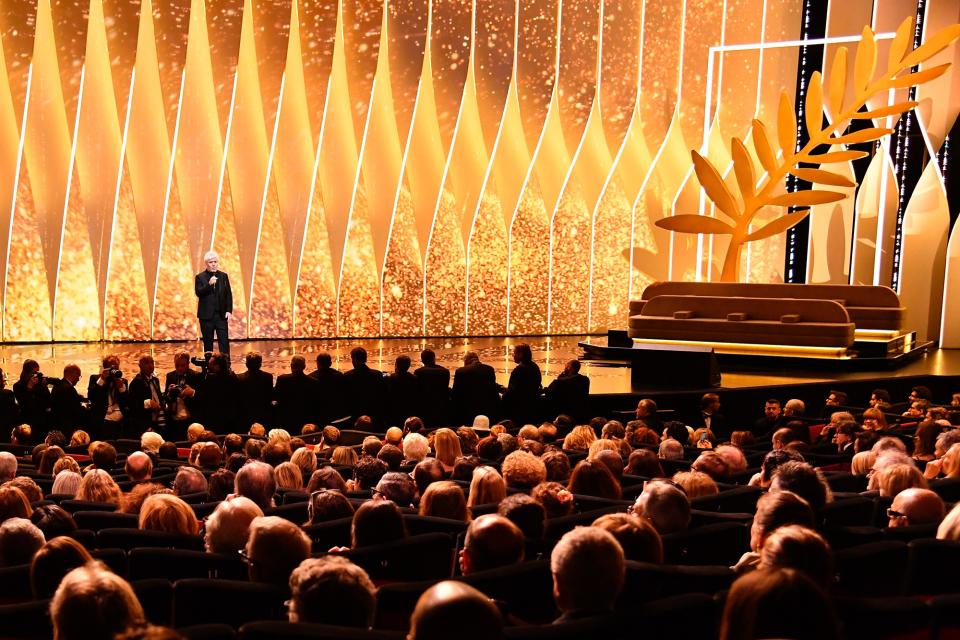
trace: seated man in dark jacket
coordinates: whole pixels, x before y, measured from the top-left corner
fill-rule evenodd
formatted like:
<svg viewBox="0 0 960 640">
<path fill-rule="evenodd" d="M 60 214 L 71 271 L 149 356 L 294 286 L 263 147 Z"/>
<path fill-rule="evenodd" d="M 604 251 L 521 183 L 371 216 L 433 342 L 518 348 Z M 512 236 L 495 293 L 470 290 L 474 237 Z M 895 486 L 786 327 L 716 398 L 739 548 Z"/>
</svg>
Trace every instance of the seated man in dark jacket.
<svg viewBox="0 0 960 640">
<path fill-rule="evenodd" d="M 353 369 L 344 373 L 344 380 L 349 412 L 354 419 L 362 415 L 370 416 L 378 429 L 381 425 L 384 413 L 384 405 L 386 401 L 386 382 L 382 373 L 367 366 L 367 351 L 362 347 L 356 347 L 351 352 L 351 358 Z"/>
<path fill-rule="evenodd" d="M 64 369 L 63 378 L 55 385 L 51 394 L 51 427 L 68 434 L 77 429 L 89 426 L 89 412 L 84 405 L 84 399 L 75 388 L 81 377 L 81 369 L 75 364 L 67 364 Z"/>
<path fill-rule="evenodd" d="M 572 359 L 566 363 L 563 371 L 548 387 L 546 392 L 551 408 L 551 413 L 555 415 L 564 414 L 569 415 L 575 419 L 578 424 L 586 421 L 590 417 L 589 410 L 589 398 L 590 378 L 580 373 L 581 364 L 578 359 Z"/>
<path fill-rule="evenodd" d="M 278 376 L 274 390 L 274 394 L 278 424 L 292 433 L 300 433 L 304 424 L 314 421 L 317 412 L 315 404 L 319 382 L 305 374 L 306 362 L 303 356 L 296 355 L 291 358 L 290 367 L 291 373 Z"/>
<path fill-rule="evenodd" d="M 449 414 L 450 388 L 450 372 L 447 368 L 436 364 L 436 354 L 430 349 L 424 349 L 420 356 L 422 366 L 413 372 L 417 382 L 418 407 L 414 413 L 424 421 L 428 427 L 436 427 L 448 424 Z"/>
</svg>

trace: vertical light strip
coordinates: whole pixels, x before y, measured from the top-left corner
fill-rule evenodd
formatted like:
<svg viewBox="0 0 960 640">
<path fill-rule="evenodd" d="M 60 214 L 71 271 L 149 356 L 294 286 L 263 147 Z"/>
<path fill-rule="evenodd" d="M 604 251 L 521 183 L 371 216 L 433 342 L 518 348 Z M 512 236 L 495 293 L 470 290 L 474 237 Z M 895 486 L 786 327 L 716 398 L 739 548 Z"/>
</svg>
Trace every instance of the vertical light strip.
<svg viewBox="0 0 960 640">
<path fill-rule="evenodd" d="M 28 67 L 23 113 L 16 165 L 16 172 L 12 192 L 10 219 L 5 257 L 7 261 L 3 279 L 3 301 L 6 305 L 7 293 L 7 284 L 9 272 L 9 260 L 16 210 L 16 205 L 27 128 L 32 82 L 33 63 Z M 1 328 L 6 333 L 7 323 L 5 317 Z M 4 316 L 6 315 L 4 307 Z"/>
<path fill-rule="evenodd" d="M 118 169 L 111 226 L 110 243 L 107 256 L 106 277 L 105 281 L 109 283 L 110 272 L 112 265 L 112 251 L 117 222 L 119 202 L 124 166 L 126 159 L 126 150 L 131 113 L 131 109 L 135 86 L 136 72 L 135 66 L 131 71 L 131 79 L 129 87 L 128 100 L 125 113 L 125 119 L 119 156 L 120 160 Z M 107 310 L 109 303 L 109 286 L 105 294 L 105 301 L 102 318 L 102 332 L 105 332 L 105 325 Z"/>
<path fill-rule="evenodd" d="M 179 132 L 184 89 L 186 74 L 184 70 L 181 75 L 180 89 L 169 163 L 165 192 L 159 244 L 157 255 L 159 256 L 158 266 L 155 273 L 154 296 L 150 309 L 150 335 L 153 336 L 154 318 L 157 301 L 157 293 L 159 286 L 159 279 L 162 266 L 163 249 L 166 235 L 166 224 L 173 179 Z"/>
<path fill-rule="evenodd" d="M 78 141 L 78 135 L 85 83 L 85 64 L 81 68 L 77 103 L 71 148 L 69 158 L 67 180 L 61 224 L 60 241 L 59 239 L 52 306 L 52 329 L 56 328 L 57 304 L 57 298 L 59 291 L 60 270 L 63 251 L 63 243 L 65 234 L 72 182 L 73 178 Z"/>
<path fill-rule="evenodd" d="M 238 75 L 235 70 L 228 115 L 227 125 L 222 148 L 222 156 L 217 189 L 217 193 L 211 229 L 211 238 L 209 250 L 212 251 L 215 245 L 217 228 L 221 199 L 227 164 L 228 150 L 231 136 L 238 79 Z"/>
<path fill-rule="evenodd" d="M 256 276 L 258 258 L 259 254 L 261 233 L 263 225 L 263 220 L 272 173 L 272 167 L 276 146 L 278 125 L 280 121 L 280 115 L 283 103 L 283 99 L 286 77 L 285 71 L 281 77 L 281 81 L 271 140 L 270 152 L 268 156 L 264 180 L 264 184 L 260 200 L 260 210 L 257 228 L 257 241 L 254 247 L 254 253 L 251 272 L 250 294 L 247 299 L 247 319 L 251 318 L 253 301 L 256 294 L 254 285 Z M 289 287 L 289 281 L 284 285 Z"/>
</svg>

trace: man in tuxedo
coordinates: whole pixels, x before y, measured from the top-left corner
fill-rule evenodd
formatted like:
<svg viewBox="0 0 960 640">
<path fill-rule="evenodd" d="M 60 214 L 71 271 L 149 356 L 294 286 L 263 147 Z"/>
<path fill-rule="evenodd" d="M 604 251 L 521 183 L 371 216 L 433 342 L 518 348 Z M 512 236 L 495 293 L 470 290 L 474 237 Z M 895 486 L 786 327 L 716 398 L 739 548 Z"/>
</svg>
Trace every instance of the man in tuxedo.
<svg viewBox="0 0 960 640">
<path fill-rule="evenodd" d="M 547 397 L 551 406 L 551 410 L 555 415 L 564 414 L 571 416 L 579 425 L 589 419 L 589 393 L 590 381 L 588 377 L 579 373 L 582 363 L 577 359 L 572 359 L 565 364 L 563 371 L 547 388 Z"/>
<path fill-rule="evenodd" d="M 303 356 L 297 354 L 291 358 L 290 367 L 291 373 L 278 375 L 274 392 L 274 397 L 276 401 L 276 409 L 278 424 L 292 433 L 300 433 L 304 424 L 311 422 L 315 419 L 316 411 L 315 404 L 318 382 L 305 374 L 306 362 Z"/>
<path fill-rule="evenodd" d="M 413 374 L 417 380 L 418 400 L 419 406 L 417 415 L 425 422 L 427 426 L 433 428 L 447 424 L 449 411 L 450 389 L 450 371 L 441 365 L 437 365 L 435 352 L 430 349 L 424 349 L 420 355 L 422 366 L 415 370 Z"/>
<path fill-rule="evenodd" d="M 356 347 L 351 352 L 351 358 L 353 369 L 344 373 L 344 381 L 349 413 L 355 419 L 363 414 L 371 417 L 379 429 L 378 421 L 382 416 L 382 408 L 386 399 L 386 389 L 385 378 L 381 372 L 367 366 L 367 351 L 362 347 Z"/>
<path fill-rule="evenodd" d="M 240 421 L 241 405 L 238 401 L 240 390 L 236 374 L 231 370 L 228 356 L 222 352 L 213 354 L 208 361 L 207 372 L 198 399 L 198 405 L 202 407 L 202 422 L 204 426 L 216 433 L 229 433 L 237 430 Z"/>
<path fill-rule="evenodd" d="M 129 407 L 128 424 L 136 435 L 150 429 L 162 433 L 165 425 L 165 417 L 163 409 L 164 395 L 159 380 L 155 374 L 155 362 L 152 356 L 144 355 L 138 360 L 139 372 L 131 382 L 128 389 L 128 403 Z"/>
<path fill-rule="evenodd" d="M 487 415 L 493 423 L 499 412 L 499 387 L 493 367 L 481 362 L 477 353 L 469 350 L 464 357 L 464 366 L 459 368 L 455 372 L 451 396 L 455 417 L 462 424 L 471 425 L 476 415 Z"/>
<path fill-rule="evenodd" d="M 102 368 L 99 374 L 92 374 L 89 379 L 87 397 L 90 402 L 91 426 L 101 432 L 93 434 L 100 439 L 113 439 L 119 436 L 126 406 L 127 382 L 124 378 L 115 376 L 114 372 L 119 372 L 119 358 L 115 355 L 106 355 L 102 361 Z"/>
<path fill-rule="evenodd" d="M 246 424 L 241 425 L 243 430 L 247 431 L 250 425 L 256 422 L 263 424 L 271 424 L 273 413 L 272 407 L 274 378 L 272 374 L 262 371 L 262 355 L 257 352 L 248 352 L 245 357 L 246 371 L 237 375 L 242 396 L 241 402 L 244 408 L 242 419 Z"/>
<path fill-rule="evenodd" d="M 387 377 L 387 384 L 390 414 L 388 417 L 390 426 L 402 426 L 407 418 L 416 415 L 418 408 L 418 382 L 416 377 L 410 372 L 411 360 L 408 355 L 399 355 L 395 361 L 395 370 Z"/>
<path fill-rule="evenodd" d="M 518 343 L 513 350 L 513 359 L 517 366 L 510 373 L 508 385 L 503 395 L 502 410 L 504 415 L 520 425 L 537 422 L 541 412 L 540 407 L 540 397 L 542 389 L 542 374 L 538 365 L 532 360 L 532 351 L 529 345 L 525 343 Z"/>
<path fill-rule="evenodd" d="M 317 422 L 321 427 L 347 415 L 348 411 L 344 401 L 344 373 L 332 367 L 332 356 L 327 352 L 319 352 L 316 357 L 317 369 L 308 375 L 318 382 L 317 389 Z"/>
<path fill-rule="evenodd" d="M 166 374 L 164 384 L 164 402 L 166 410 L 166 421 L 168 428 L 168 439 L 176 441 L 185 439 L 187 426 L 196 420 L 199 409 L 197 402 L 197 393 L 203 383 L 203 375 L 198 371 L 190 367 L 190 354 L 184 350 L 174 354 L 174 370 Z"/>
<path fill-rule="evenodd" d="M 218 270 L 219 258 L 217 252 L 209 251 L 203 256 L 207 268 L 195 277 L 195 292 L 198 298 L 198 306 L 197 315 L 200 322 L 201 332 L 205 351 L 212 351 L 215 332 L 220 352 L 229 355 L 228 321 L 232 315 L 233 301 L 229 279 L 227 274 Z"/>
<path fill-rule="evenodd" d="M 719 412 L 721 405 L 719 396 L 714 393 L 708 393 L 703 395 L 700 404 L 700 412 L 689 425 L 695 429 L 705 427 L 714 433 L 716 437 L 723 439 L 729 436 L 726 424 L 724 418 Z"/>
<path fill-rule="evenodd" d="M 69 364 L 64 367 L 63 377 L 54 387 L 51 394 L 52 422 L 52 428 L 61 430 L 66 434 L 71 433 L 78 428 L 88 426 L 89 413 L 84 406 L 82 397 L 75 388 L 81 377 L 81 369 L 75 364 Z"/>
</svg>

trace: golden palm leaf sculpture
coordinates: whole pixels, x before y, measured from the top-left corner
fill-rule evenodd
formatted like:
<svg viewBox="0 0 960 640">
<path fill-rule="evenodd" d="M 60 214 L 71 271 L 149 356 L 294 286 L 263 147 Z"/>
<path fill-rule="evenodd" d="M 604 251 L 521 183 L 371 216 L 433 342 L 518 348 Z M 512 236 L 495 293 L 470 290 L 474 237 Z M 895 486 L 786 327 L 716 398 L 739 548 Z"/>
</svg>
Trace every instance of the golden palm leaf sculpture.
<svg viewBox="0 0 960 640">
<path fill-rule="evenodd" d="M 949 63 L 916 71 L 914 67 L 934 56 L 960 38 L 960 23 L 944 28 L 914 50 L 909 51 L 914 31 L 912 18 L 906 18 L 898 28 L 890 46 L 887 68 L 877 76 L 877 51 L 875 33 L 865 26 L 854 59 L 854 99 L 846 104 L 848 54 L 846 47 L 838 49 L 833 61 L 827 99 L 834 120 L 823 129 L 824 89 L 820 72 L 812 73 L 805 101 L 805 124 L 809 142 L 795 152 L 797 124 L 793 104 L 785 91 L 781 94 L 778 111 L 776 143 L 768 133 L 770 128 L 757 118 L 752 121 L 753 142 L 759 161 L 767 174 L 757 182 L 748 150 L 741 139 L 733 137 L 731 146 L 733 166 L 739 198 L 731 191 L 714 165 L 695 150 L 691 151 L 695 172 L 707 196 L 732 223 L 711 216 L 678 214 L 656 221 L 656 226 L 676 232 L 701 234 L 727 234 L 731 237 L 720 280 L 732 283 L 739 280 L 740 255 L 744 244 L 767 238 L 786 231 L 809 215 L 809 208 L 783 214 L 758 229 L 750 231 L 753 219 L 764 206 L 805 207 L 839 201 L 847 197 L 845 193 L 814 189 L 775 195 L 777 188 L 788 174 L 818 185 L 852 187 L 857 185 L 845 176 L 819 168 L 803 167 L 798 165 L 820 165 L 850 161 L 867 156 L 865 152 L 849 150 L 813 153 L 818 147 L 875 141 L 892 132 L 890 128 L 872 127 L 844 134 L 851 120 L 896 116 L 916 107 L 917 101 L 906 101 L 866 111 L 859 111 L 871 97 L 890 90 L 905 89 L 931 81 L 947 71 Z"/>
</svg>

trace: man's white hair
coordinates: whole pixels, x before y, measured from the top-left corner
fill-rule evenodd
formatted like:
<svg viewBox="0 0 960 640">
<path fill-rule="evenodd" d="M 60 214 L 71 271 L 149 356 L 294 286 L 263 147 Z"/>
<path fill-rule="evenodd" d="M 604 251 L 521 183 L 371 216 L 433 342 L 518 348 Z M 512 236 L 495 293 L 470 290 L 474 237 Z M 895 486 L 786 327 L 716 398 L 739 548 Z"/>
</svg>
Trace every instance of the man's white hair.
<svg viewBox="0 0 960 640">
<path fill-rule="evenodd" d="M 205 253 L 203 257 L 204 262 L 211 260 L 219 260 L 219 256 L 217 252 L 211 250 Z"/>
<path fill-rule="evenodd" d="M 417 433 L 408 433 L 403 440 L 403 450 L 405 457 L 409 460 L 418 462 L 423 460 L 429 452 L 429 444 L 427 438 Z"/>
<path fill-rule="evenodd" d="M 15 455 L 9 452 L 0 452 L 0 481 L 12 480 L 15 476 L 17 471 L 17 459 Z"/>
</svg>

